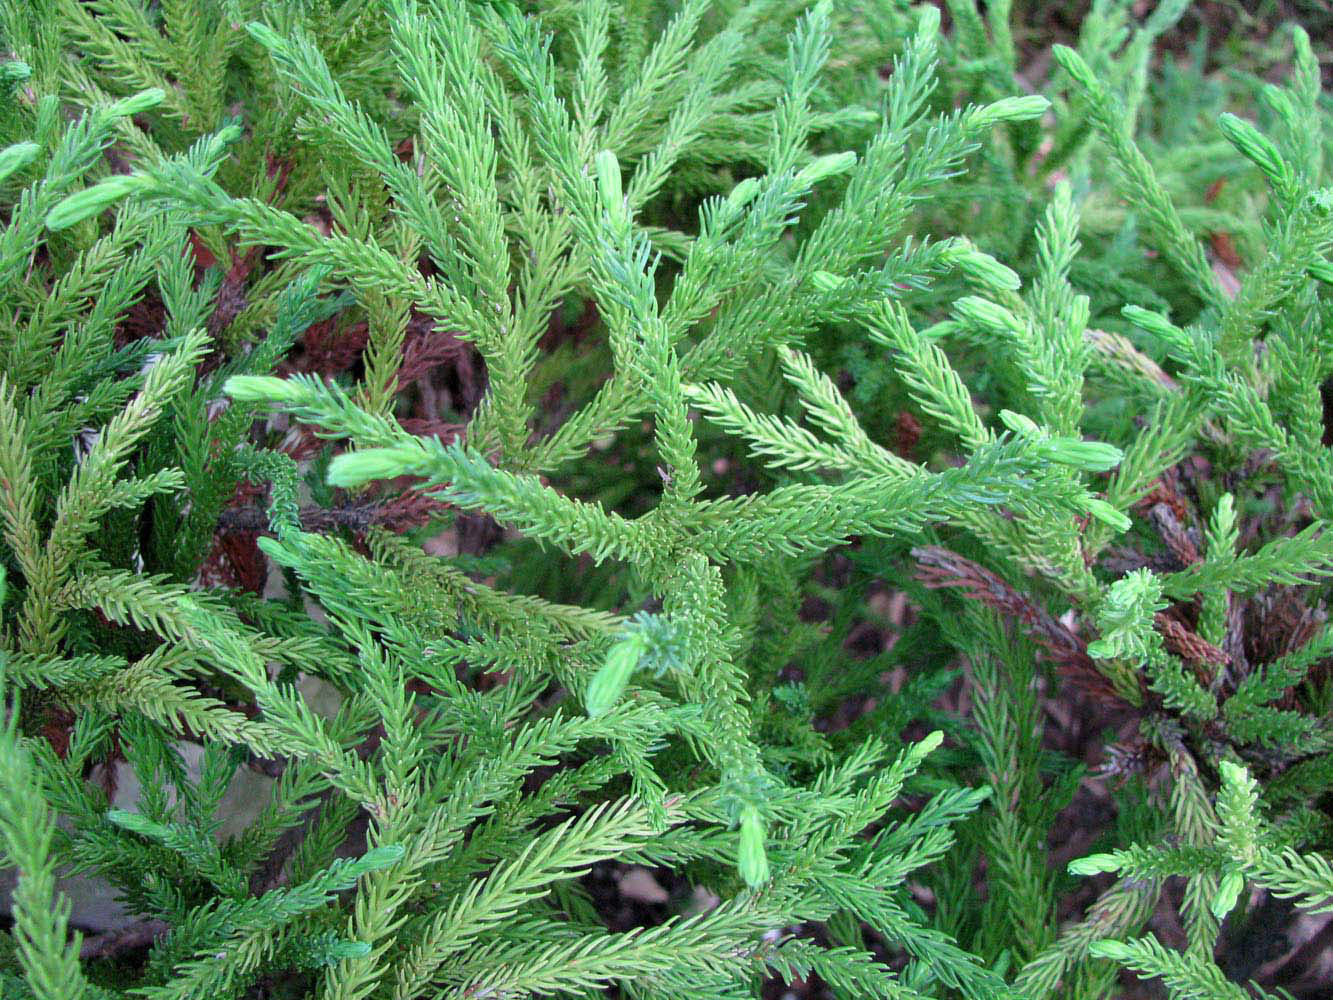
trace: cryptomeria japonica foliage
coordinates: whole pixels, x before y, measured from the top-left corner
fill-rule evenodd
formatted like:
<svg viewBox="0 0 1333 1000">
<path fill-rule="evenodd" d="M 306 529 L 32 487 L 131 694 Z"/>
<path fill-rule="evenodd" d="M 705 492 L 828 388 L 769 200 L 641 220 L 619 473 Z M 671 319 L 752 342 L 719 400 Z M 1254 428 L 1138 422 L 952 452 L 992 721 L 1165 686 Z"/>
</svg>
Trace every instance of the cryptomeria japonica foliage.
<svg viewBox="0 0 1333 1000">
<path fill-rule="evenodd" d="M 4 996 L 317 997 L 752 996 L 774 978 L 846 997 L 1096 998 L 1154 976 L 1176 997 L 1246 997 L 1234 952 L 1249 912 L 1273 897 L 1327 913 L 1333 635 L 1321 603 L 1333 563 L 1333 459 L 1324 443 L 1333 235 L 1317 55 L 1295 27 L 1288 82 L 1251 86 L 1248 105 L 1215 88 L 1161 121 L 1189 69 L 1153 70 L 1154 41 L 1187 11 L 1175 2 L 1134 24 L 1126 4 L 1094 4 L 1075 47 L 1056 47 L 1042 94 L 1023 91 L 1007 3 L 928 5 L 746 3 L 178 2 L 6 3 L 0 108 L 0 501 L 4 723 L 0 731 L 0 852 L 17 873 L 0 970 Z M 136 936 L 80 938 L 58 876 L 92 874 L 123 903 Z M 636 866 L 671 886 L 661 912 L 625 925 L 598 879 Z M 1048 855 L 1094 789 L 1118 815 L 1064 869 Z M 1105 721 L 1092 771 L 1058 746 L 1050 705 Z M 238 824 L 225 803 L 246 775 L 263 775 L 263 801 Z"/>
</svg>

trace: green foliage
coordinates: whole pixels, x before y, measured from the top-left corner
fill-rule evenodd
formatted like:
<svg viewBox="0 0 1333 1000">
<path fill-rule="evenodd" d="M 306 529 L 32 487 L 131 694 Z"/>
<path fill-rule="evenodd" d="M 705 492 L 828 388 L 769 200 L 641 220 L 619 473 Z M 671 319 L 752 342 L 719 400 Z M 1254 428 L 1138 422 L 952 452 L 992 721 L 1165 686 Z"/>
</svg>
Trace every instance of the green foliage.
<svg viewBox="0 0 1333 1000">
<path fill-rule="evenodd" d="M 1154 45 L 1188 6 L 1168 2 L 1136 26 L 1125 3 L 1095 3 L 1038 94 L 1023 92 L 1010 3 L 949 2 L 950 32 L 933 5 L 743 3 L 185 2 L 0 3 L 8 60 L 0 65 L 0 622 L 5 720 L 0 736 L 0 853 L 19 873 L 0 970 L 5 996 L 334 997 L 756 995 L 767 978 L 819 980 L 837 997 L 1088 998 L 1111 995 L 1119 968 L 1162 980 L 1175 998 L 1240 998 L 1219 953 L 1259 892 L 1319 914 L 1333 906 L 1324 797 L 1333 787 L 1333 633 L 1321 610 L 1333 565 L 1333 452 L 1324 444 L 1333 214 L 1317 53 L 1294 27 L 1289 82 L 1218 90 L 1199 71 L 1152 64 Z M 101 878 L 153 939 L 131 971 L 81 947 L 57 874 Z M 1048 844 L 1091 782 L 1117 785 L 1118 827 L 1060 873 L 1048 863 Z M 1049 705 L 1108 712 L 1120 732 L 1095 774 L 1050 740 Z M 611 919 L 596 880 L 629 865 L 672 883 L 665 912 L 628 927 Z M 887 589 L 911 601 L 892 642 L 862 656 L 853 640 Z M 259 813 L 229 831 L 226 798 L 254 771 L 270 778 Z M 1175 952 L 1144 931 L 1172 907 L 1187 945 Z M 1070 890 L 1110 873 L 1085 913 L 1070 913 Z M 475 524 L 498 526 L 479 554 L 461 543 Z"/>
</svg>

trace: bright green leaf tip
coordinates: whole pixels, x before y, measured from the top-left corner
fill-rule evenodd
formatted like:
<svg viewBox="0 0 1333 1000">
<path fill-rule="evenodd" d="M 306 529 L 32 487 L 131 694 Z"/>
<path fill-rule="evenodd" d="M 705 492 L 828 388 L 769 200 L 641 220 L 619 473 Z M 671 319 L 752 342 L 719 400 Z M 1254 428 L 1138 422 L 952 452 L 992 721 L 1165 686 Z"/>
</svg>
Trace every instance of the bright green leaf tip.
<svg viewBox="0 0 1333 1000">
<path fill-rule="evenodd" d="M 1210 909 L 1214 916 L 1220 919 L 1224 918 L 1235 906 L 1245 885 L 1245 879 L 1243 873 L 1236 869 L 1232 869 L 1225 872 L 1220 881 L 1217 892 L 1210 904 Z"/>
<path fill-rule="evenodd" d="M 1092 956 L 1123 963 L 1130 960 L 1134 951 L 1124 942 L 1104 940 L 1093 942 L 1089 947 L 1089 952 Z"/>
<path fill-rule="evenodd" d="M 124 810 L 118 808 L 114 808 L 108 810 L 105 814 L 106 819 L 118 825 L 122 825 L 132 814 Z"/>
<path fill-rule="evenodd" d="M 161 88 L 150 88 L 136 94 L 113 103 L 108 109 L 108 113 L 116 117 L 129 117 L 151 109 L 162 103 L 166 98 L 166 92 Z"/>
<path fill-rule="evenodd" d="M 585 710 L 590 717 L 598 717 L 610 711 L 619 700 L 643 653 L 643 638 L 636 634 L 621 640 L 611 647 L 602 666 L 590 681 L 584 697 Z"/>
<path fill-rule="evenodd" d="M 9 146 L 0 151 L 0 181 L 4 180 L 16 171 L 30 163 L 39 155 L 41 148 L 36 143 L 28 142 L 21 142 Z"/>
<path fill-rule="evenodd" d="M 1021 279 L 1017 273 L 988 254 L 980 250 L 966 239 L 960 239 L 949 255 L 950 260 L 969 278 L 989 291 L 997 293 L 1017 291 L 1021 286 Z"/>
<path fill-rule="evenodd" d="M 942 745 L 944 736 L 941 730 L 934 730 L 916 744 L 917 749 L 923 756 L 931 753 Z"/>
<path fill-rule="evenodd" d="M 257 547 L 277 564 L 294 568 L 300 564 L 298 555 L 286 547 L 279 539 L 268 536 L 260 536 L 256 541 Z"/>
<path fill-rule="evenodd" d="M 826 293 L 831 293 L 841 290 L 848 282 L 847 278 L 825 271 L 814 271 L 811 277 L 812 284 L 820 291 Z"/>
<path fill-rule="evenodd" d="M 1099 498 L 1089 498 L 1085 503 L 1085 508 L 1090 515 L 1097 520 L 1121 532 L 1129 530 L 1132 526 L 1131 520 L 1124 514 L 1107 502 Z"/>
<path fill-rule="evenodd" d="M 405 847 L 399 843 L 372 848 L 364 853 L 359 862 L 368 869 L 378 869 L 390 866 L 400 860 L 405 855 Z"/>
<path fill-rule="evenodd" d="M 735 208 L 745 207 L 759 192 L 762 186 L 760 181 L 756 178 L 746 178 L 736 184 L 727 197 L 727 201 Z"/>
<path fill-rule="evenodd" d="M 12 60 L 0 64 L 0 79 L 12 84 L 25 81 L 31 77 L 32 70 L 28 64 L 19 60 Z"/>
<path fill-rule="evenodd" d="M 1068 873 L 1078 876 L 1089 876 L 1117 870 L 1120 865 L 1114 855 L 1104 853 L 1096 854 L 1070 861 L 1067 867 Z"/>
<path fill-rule="evenodd" d="M 223 392 L 237 402 L 249 403 L 260 402 L 295 402 L 301 395 L 299 386 L 291 381 L 271 376 L 238 375 L 230 377 L 223 385 Z"/>
<path fill-rule="evenodd" d="M 1039 446 L 1039 453 L 1053 462 L 1089 472 L 1104 472 L 1116 467 L 1123 459 L 1123 453 L 1118 447 L 1105 443 L 1059 438 L 1043 442 Z"/>
<path fill-rule="evenodd" d="M 941 24 L 941 15 L 939 9 L 928 4 L 917 8 L 918 23 L 917 30 L 919 35 L 928 40 L 938 35 Z"/>
<path fill-rule="evenodd" d="M 852 169 L 857 161 L 856 152 L 846 151 L 817 157 L 797 173 L 797 181 L 806 186 L 812 186 L 825 179 L 842 174 Z"/>
<path fill-rule="evenodd" d="M 1039 95 L 1025 95 L 1004 98 L 976 111 L 970 119 L 973 128 L 985 127 L 1007 122 L 1018 122 L 1031 120 L 1042 116 L 1050 106 L 1050 101 Z"/>
<path fill-rule="evenodd" d="M 614 218 L 620 218 L 624 211 L 621 168 L 616 154 L 610 150 L 601 150 L 594 158 L 594 167 L 599 194 L 602 200 L 604 210 Z"/>
<path fill-rule="evenodd" d="M 751 888 L 758 888 L 770 880 L 770 869 L 765 848 L 766 832 L 762 818 L 754 805 L 746 805 L 742 813 L 738 857 L 738 868 L 744 882 Z"/>
<path fill-rule="evenodd" d="M 1025 436 L 1034 436 L 1040 434 L 1040 429 L 1036 422 L 1027 416 L 1008 409 L 1001 409 L 998 414 L 1001 421 L 1007 428 L 1017 434 Z"/>
<path fill-rule="evenodd" d="M 59 231 L 70 227 L 103 211 L 132 192 L 144 186 L 144 179 L 133 175 L 114 175 L 93 186 L 72 194 L 55 205 L 47 215 L 46 226 L 50 231 Z"/>
<path fill-rule="evenodd" d="M 1224 780 L 1229 784 L 1240 784 L 1245 782 L 1248 776 L 1246 769 L 1232 761 L 1224 761 L 1219 762 L 1219 770 Z"/>
<path fill-rule="evenodd" d="M 245 27 L 248 34 L 262 45 L 269 49 L 273 49 L 282 46 L 283 38 L 271 28 L 261 22 L 248 22 Z"/>
<path fill-rule="evenodd" d="M 420 467 L 425 454 L 419 447 L 411 446 L 372 448 L 339 455 L 332 460 L 327 471 L 326 479 L 327 485 L 346 488 L 359 486 L 371 481 L 389 479 L 402 475 L 414 474 Z"/>
</svg>

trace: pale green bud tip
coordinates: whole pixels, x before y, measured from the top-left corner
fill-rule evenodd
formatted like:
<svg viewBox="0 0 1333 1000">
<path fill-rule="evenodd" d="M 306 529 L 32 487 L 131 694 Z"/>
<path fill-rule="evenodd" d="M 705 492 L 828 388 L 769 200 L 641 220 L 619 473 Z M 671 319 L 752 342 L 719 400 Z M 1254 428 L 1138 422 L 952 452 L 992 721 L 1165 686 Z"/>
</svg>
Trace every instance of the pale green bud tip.
<svg viewBox="0 0 1333 1000">
<path fill-rule="evenodd" d="M 115 117 L 126 117 L 141 113 L 157 106 L 165 100 L 166 94 L 162 88 L 151 88 L 116 102 L 108 108 L 108 112 Z"/>
<path fill-rule="evenodd" d="M 1089 472 L 1104 472 L 1116 467 L 1123 459 L 1123 452 L 1111 444 L 1070 439 L 1054 439 L 1042 443 L 1039 450 L 1044 457 L 1053 462 Z"/>
<path fill-rule="evenodd" d="M 403 857 L 405 852 L 404 846 L 400 844 L 391 844 L 373 848 L 365 852 L 360 861 L 361 866 L 373 870 L 382 869 L 395 863 Z"/>
<path fill-rule="evenodd" d="M 930 733 L 916 744 L 917 749 L 922 756 L 928 755 L 937 749 L 942 745 L 944 737 L 942 731 L 936 730 Z"/>
<path fill-rule="evenodd" d="M 1040 428 L 1033 420 L 1025 415 L 1006 409 L 1001 409 L 998 415 L 1000 419 L 1009 430 L 1026 437 L 1040 435 Z"/>
<path fill-rule="evenodd" d="M 1231 761 L 1222 761 L 1219 766 L 1220 771 L 1224 781 L 1230 784 L 1241 784 L 1245 783 L 1248 776 L 1247 772 L 1245 768 Z"/>
<path fill-rule="evenodd" d="M 425 453 L 418 447 L 410 446 L 371 448 L 336 456 L 330 463 L 326 477 L 327 485 L 347 488 L 361 485 L 368 482 L 415 473 L 421 466 Z"/>
<path fill-rule="evenodd" d="M 812 283 L 820 292 L 831 293 L 840 290 L 847 284 L 847 278 L 825 271 L 816 271 L 811 276 Z"/>
<path fill-rule="evenodd" d="M 1230 112 L 1222 112 L 1219 116 L 1217 122 L 1219 128 L 1232 143 L 1237 145 L 1248 140 L 1252 134 L 1258 133 L 1255 127 L 1250 123 Z"/>
<path fill-rule="evenodd" d="M 145 832 L 150 829 L 159 826 L 141 814 L 117 808 L 111 808 L 105 814 L 105 818 L 110 822 L 120 827 L 136 832 Z"/>
<path fill-rule="evenodd" d="M 1270 83 L 1264 85 L 1261 91 L 1261 96 L 1263 100 L 1277 115 L 1285 120 L 1290 120 L 1295 114 L 1293 105 L 1288 96 L 1281 88 Z"/>
<path fill-rule="evenodd" d="M 1028 95 L 1004 98 L 974 112 L 971 120 L 973 127 L 985 127 L 1005 122 L 1026 121 L 1040 117 L 1050 107 L 1049 100 L 1039 95 Z"/>
<path fill-rule="evenodd" d="M 9 146 L 0 151 L 0 182 L 15 172 L 34 160 L 40 152 L 40 146 L 31 142 L 21 142 Z"/>
<path fill-rule="evenodd" d="M 1278 182 L 1285 180 L 1287 173 L 1286 167 L 1275 145 L 1250 123 L 1227 111 L 1219 116 L 1218 125 L 1224 136 L 1239 152 L 1258 166 L 1271 181 Z"/>
<path fill-rule="evenodd" d="M 919 8 L 919 14 L 918 35 L 927 40 L 932 39 L 938 35 L 941 23 L 941 17 L 939 9 L 931 5 L 925 5 Z"/>
<path fill-rule="evenodd" d="M 738 860 L 738 869 L 747 886 L 754 888 L 761 886 L 770 879 L 770 871 L 765 849 L 766 833 L 762 819 L 757 809 L 751 805 L 747 805 L 742 814 L 740 828 Z"/>
<path fill-rule="evenodd" d="M 1053 59 L 1075 82 L 1086 89 L 1093 90 L 1098 89 L 1098 83 L 1091 69 L 1081 56 L 1074 50 L 1062 45 L 1055 45 L 1052 50 Z"/>
<path fill-rule="evenodd" d="M 747 204 L 760 192 L 761 184 L 757 178 L 745 178 L 734 187 L 728 196 L 728 202 L 738 208 Z"/>
<path fill-rule="evenodd" d="M 798 172 L 797 181 L 806 186 L 811 186 L 827 178 L 845 173 L 855 166 L 857 159 L 855 152 L 848 151 L 840 153 L 824 155 L 816 158 Z"/>
<path fill-rule="evenodd" d="M 1244 875 L 1238 870 L 1230 869 L 1221 878 L 1217 892 L 1210 905 L 1210 909 L 1215 917 L 1221 919 L 1232 910 L 1244 888 L 1245 882 Z"/>
<path fill-rule="evenodd" d="M 618 702 L 639 662 L 643 649 L 643 639 L 636 635 L 617 642 L 609 651 L 603 665 L 593 677 L 585 693 L 585 707 L 589 717 L 597 717 L 606 713 Z"/>
<path fill-rule="evenodd" d="M 68 228 L 101 212 L 144 184 L 143 178 L 130 175 L 114 175 L 91 187 L 70 195 L 55 205 L 47 215 L 46 224 L 49 230 L 56 231 Z"/>
<path fill-rule="evenodd" d="M 251 22 L 246 25 L 246 31 L 259 43 L 269 49 L 276 48 L 282 44 L 282 38 L 272 29 L 260 22 Z"/>
<path fill-rule="evenodd" d="M 1130 961 L 1133 955 L 1133 950 L 1123 942 L 1113 941 L 1095 941 L 1089 947 L 1089 952 L 1094 957 L 1101 958 L 1123 963 Z"/>
<path fill-rule="evenodd" d="M 1050 107 L 1050 102 L 1046 97 L 1039 95 L 1028 95 L 1007 98 L 993 105 L 992 108 L 1002 108 L 1008 120 L 1024 120 L 1036 118 L 1045 113 Z"/>
<path fill-rule="evenodd" d="M 1132 524 L 1129 518 L 1110 504 L 1100 498 L 1089 498 L 1085 503 L 1085 508 L 1090 515 L 1097 520 L 1121 532 L 1129 530 Z"/>
<path fill-rule="evenodd" d="M 988 328 L 992 330 L 1018 332 L 1023 329 L 1015 316 L 1000 305 L 976 296 L 965 296 L 955 302 L 955 312 L 960 319 L 973 325 Z"/>
<path fill-rule="evenodd" d="M 1320 259 L 1308 267 L 1310 274 L 1317 279 L 1326 283 L 1333 284 L 1333 263 Z"/>
<path fill-rule="evenodd" d="M 919 331 L 920 338 L 927 342 L 932 342 L 956 335 L 959 331 L 960 324 L 952 320 L 944 320 L 931 325 Z"/>
<path fill-rule="evenodd" d="M 623 199 L 621 169 L 616 154 L 609 150 L 603 150 L 596 155 L 594 162 L 597 185 L 605 208 L 609 213 L 616 214 L 621 212 Z"/>
<path fill-rule="evenodd" d="M 278 539 L 266 536 L 261 536 L 256 541 L 257 547 L 277 564 L 294 567 L 297 563 L 297 558 L 295 554 L 284 546 Z"/>
<path fill-rule="evenodd" d="M 230 377 L 224 384 L 222 392 L 239 402 L 295 402 L 301 397 L 300 386 L 287 380 L 271 376 L 238 375 Z"/>
<path fill-rule="evenodd" d="M 1174 341 L 1179 339 L 1183 332 L 1165 317 L 1158 313 L 1138 306 L 1127 305 L 1122 308 L 1121 313 L 1126 319 L 1148 332 L 1168 341 Z"/>
<path fill-rule="evenodd" d="M 1116 871 L 1120 866 L 1114 854 L 1104 853 L 1089 856 L 1071 861 L 1068 865 L 1069 873 L 1076 876 L 1089 876 Z"/>
<path fill-rule="evenodd" d="M 1229 534 L 1234 528 L 1236 516 L 1234 498 L 1231 493 L 1224 493 L 1219 497 L 1214 514 L 1215 531 L 1222 536 Z"/>
<path fill-rule="evenodd" d="M 24 62 L 17 60 L 11 60 L 0 65 L 0 80 L 12 83 L 18 83 L 30 79 L 32 71 L 30 66 Z"/>
<path fill-rule="evenodd" d="M 991 256 L 979 250 L 967 242 L 962 242 L 951 254 L 952 261 L 966 276 L 993 291 L 1017 291 L 1021 286 L 1021 280 L 1017 273 Z"/>
<path fill-rule="evenodd" d="M 1308 33 L 1298 22 L 1292 25 L 1292 32 L 1293 44 L 1298 58 L 1308 62 L 1314 60 Z"/>
</svg>

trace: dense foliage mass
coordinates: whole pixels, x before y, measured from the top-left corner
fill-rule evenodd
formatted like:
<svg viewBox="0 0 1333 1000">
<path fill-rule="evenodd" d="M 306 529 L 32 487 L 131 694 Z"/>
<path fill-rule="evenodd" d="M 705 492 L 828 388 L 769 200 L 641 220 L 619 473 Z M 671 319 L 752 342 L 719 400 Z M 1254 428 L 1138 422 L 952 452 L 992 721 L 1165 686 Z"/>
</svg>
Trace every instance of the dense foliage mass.
<svg viewBox="0 0 1333 1000">
<path fill-rule="evenodd" d="M 442 0 L 11 0 L 0 5 L 0 685 L 0 856 L 16 873 L 0 955 L 0 996 L 17 998 L 434 997 L 746 998 L 779 981 L 829 997 L 1102 998 L 1155 978 L 1172 998 L 1239 998 L 1329 985 L 1273 971 L 1298 923 L 1316 954 L 1333 913 L 1333 630 L 1323 607 L 1333 566 L 1333 461 L 1322 393 L 1333 368 L 1333 202 L 1318 54 L 1299 25 L 1278 31 L 1269 65 L 1208 72 L 1206 44 L 1162 59 L 1159 39 L 1188 21 L 1188 3 L 1094 2 L 1072 44 L 1021 59 L 1008 2 L 927 4 L 768 0 L 584 0 L 520 5 Z M 75 872 L 101 880 L 131 915 L 119 931 L 80 938 L 58 879 Z M 624 917 L 605 873 L 654 872 L 661 901 Z M 234 825 L 230 797 L 244 777 L 263 776 L 265 803 Z"/>
</svg>

